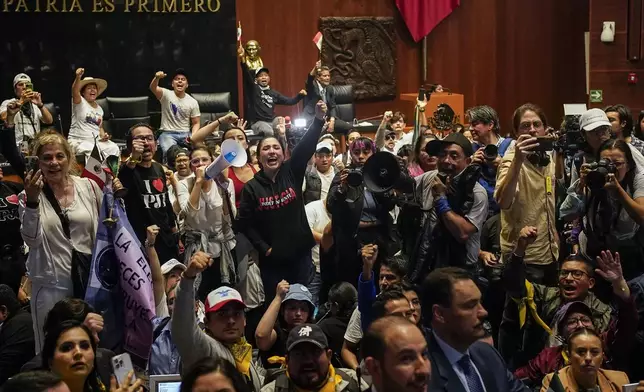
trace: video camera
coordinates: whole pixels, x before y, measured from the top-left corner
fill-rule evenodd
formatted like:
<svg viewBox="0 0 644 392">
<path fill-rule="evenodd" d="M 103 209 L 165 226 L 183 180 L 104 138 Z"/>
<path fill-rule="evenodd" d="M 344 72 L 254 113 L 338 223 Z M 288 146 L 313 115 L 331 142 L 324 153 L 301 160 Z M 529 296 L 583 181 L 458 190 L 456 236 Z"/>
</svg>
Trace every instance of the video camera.
<svg viewBox="0 0 644 392">
<path fill-rule="evenodd" d="M 615 165 L 608 160 L 604 159 L 600 159 L 599 161 L 590 164 L 590 172 L 586 176 L 586 182 L 591 190 L 597 190 L 603 188 L 607 181 L 608 174 L 615 174 L 617 170 Z"/>
<path fill-rule="evenodd" d="M 554 149 L 559 152 L 563 152 L 569 155 L 574 155 L 579 151 L 583 150 L 586 142 L 580 126 L 580 115 L 566 115 L 564 119 L 564 123 L 563 127 L 558 134 L 558 138 L 554 143 Z"/>
</svg>

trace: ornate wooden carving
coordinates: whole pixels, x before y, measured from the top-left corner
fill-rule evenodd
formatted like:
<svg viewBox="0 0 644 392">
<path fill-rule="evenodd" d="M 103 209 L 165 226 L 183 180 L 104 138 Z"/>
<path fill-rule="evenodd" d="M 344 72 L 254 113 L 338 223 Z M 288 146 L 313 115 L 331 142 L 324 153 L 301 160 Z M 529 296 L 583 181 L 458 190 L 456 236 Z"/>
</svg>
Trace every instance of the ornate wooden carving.
<svg viewBox="0 0 644 392">
<path fill-rule="evenodd" d="M 322 63 L 331 68 L 332 84 L 341 85 L 353 85 L 356 100 L 376 98 L 392 97 L 396 95 L 396 34 L 393 17 L 326 17 L 320 19 L 320 30 L 324 37 L 321 56 Z"/>
</svg>

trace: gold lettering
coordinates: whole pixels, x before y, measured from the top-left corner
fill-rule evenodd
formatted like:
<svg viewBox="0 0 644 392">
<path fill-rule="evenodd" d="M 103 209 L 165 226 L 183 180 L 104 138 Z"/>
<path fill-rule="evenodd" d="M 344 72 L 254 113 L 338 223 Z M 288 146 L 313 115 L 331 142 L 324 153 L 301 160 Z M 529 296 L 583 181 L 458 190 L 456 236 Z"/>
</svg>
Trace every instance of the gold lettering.
<svg viewBox="0 0 644 392">
<path fill-rule="evenodd" d="M 64 13 L 67 12 L 66 1 L 67 0 L 63 0 L 62 3 L 62 11 L 60 11 Z"/>
<path fill-rule="evenodd" d="M 115 8 L 114 4 L 114 0 L 104 0 L 105 2 L 105 11 L 110 13 L 113 12 L 114 12 Z"/>
<path fill-rule="evenodd" d="M 181 12 L 184 13 L 191 12 L 190 4 L 190 0 L 181 0 Z"/>
<path fill-rule="evenodd" d="M 214 0 L 214 1 L 216 4 L 215 8 L 213 10 L 212 5 L 213 0 L 208 0 L 208 10 L 211 12 L 218 12 L 220 8 L 221 4 L 220 5 L 220 0 Z"/>
<path fill-rule="evenodd" d="M 176 0 L 163 0 L 163 11 L 161 12 L 177 12 L 177 7 Z"/>
<path fill-rule="evenodd" d="M 139 0 L 138 12 L 140 13 L 144 11 L 141 10 L 145 10 L 145 12 L 150 12 L 148 8 L 147 7 L 148 0 Z"/>
<path fill-rule="evenodd" d="M 159 13 L 158 2 L 158 0 L 154 0 L 154 11 L 152 12 L 156 13 Z"/>
<path fill-rule="evenodd" d="M 130 12 L 129 8 L 134 5 L 134 1 L 136 0 L 126 0 L 125 3 L 125 8 L 124 12 Z"/>
<path fill-rule="evenodd" d="M 56 0 L 47 0 L 47 7 L 46 12 L 59 12 L 59 10 L 57 9 L 55 4 Z"/>
<path fill-rule="evenodd" d="M 196 0 L 195 3 L 195 8 L 194 12 L 196 13 L 200 12 L 204 13 L 206 12 L 204 8 L 203 9 L 204 4 L 204 0 Z"/>
<path fill-rule="evenodd" d="M 35 12 L 40 12 L 40 1 L 38 0 L 35 1 L 36 5 Z"/>
<path fill-rule="evenodd" d="M 4 5 L 3 12 L 8 12 L 9 10 L 9 6 L 13 4 L 13 0 L 4 0 Z"/>
<path fill-rule="evenodd" d="M 93 5 L 92 12 L 96 13 L 100 13 L 104 12 L 104 9 L 102 4 L 102 0 L 93 0 Z"/>
<path fill-rule="evenodd" d="M 82 14 L 83 10 L 82 7 L 80 5 L 79 0 L 72 0 L 72 4 L 69 10 L 69 12 L 81 12 Z M 78 10 L 75 10 L 76 9 Z"/>
<path fill-rule="evenodd" d="M 26 0 L 19 0 L 19 1 L 16 7 L 15 12 L 24 12 L 29 12 L 29 10 L 26 3 Z M 20 8 L 24 8 L 24 10 L 22 11 L 20 9 Z"/>
</svg>

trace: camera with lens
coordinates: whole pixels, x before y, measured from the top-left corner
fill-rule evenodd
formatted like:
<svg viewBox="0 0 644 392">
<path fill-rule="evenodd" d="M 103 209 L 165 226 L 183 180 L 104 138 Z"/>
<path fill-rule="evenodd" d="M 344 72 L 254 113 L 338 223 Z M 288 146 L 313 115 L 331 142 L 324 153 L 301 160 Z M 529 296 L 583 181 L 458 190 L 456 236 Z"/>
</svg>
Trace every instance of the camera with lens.
<svg viewBox="0 0 644 392">
<path fill-rule="evenodd" d="M 347 184 L 352 187 L 357 187 L 361 185 L 363 181 L 363 177 L 362 170 L 361 168 L 354 168 L 348 170 L 347 179 Z"/>
<path fill-rule="evenodd" d="M 597 162 L 591 163 L 590 166 L 590 170 L 586 176 L 586 182 L 591 189 L 601 189 L 606 183 L 608 174 L 615 174 L 617 170 L 613 163 L 605 159 L 602 159 Z"/>
<path fill-rule="evenodd" d="M 554 149 L 559 152 L 563 152 L 569 155 L 574 155 L 579 151 L 583 149 L 585 145 L 585 140 L 580 125 L 580 115 L 575 114 L 573 115 L 566 115 L 564 118 L 564 124 L 558 135 L 558 139 L 554 142 Z"/>
<path fill-rule="evenodd" d="M 483 151 L 484 157 L 487 162 L 491 162 L 495 160 L 496 159 L 498 155 L 499 149 L 496 145 L 492 144 L 489 144 L 484 147 Z"/>
</svg>

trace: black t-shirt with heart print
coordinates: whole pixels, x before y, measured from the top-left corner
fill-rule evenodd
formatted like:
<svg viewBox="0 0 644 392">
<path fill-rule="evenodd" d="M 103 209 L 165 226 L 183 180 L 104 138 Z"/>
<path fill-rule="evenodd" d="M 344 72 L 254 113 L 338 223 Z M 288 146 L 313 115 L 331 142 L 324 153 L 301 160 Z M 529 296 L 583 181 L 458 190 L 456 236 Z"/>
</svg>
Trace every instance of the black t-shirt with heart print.
<svg viewBox="0 0 644 392">
<path fill-rule="evenodd" d="M 20 232 L 19 205 L 19 200 L 18 196 L 23 189 L 23 185 L 19 183 L 8 181 L 0 181 L 0 233 L 3 233 L 0 237 L 0 253 L 2 253 L 6 245 L 11 245 L 13 250 L 20 248 L 23 243 Z"/>
<path fill-rule="evenodd" d="M 124 187 L 129 190 L 124 200 L 128 219 L 138 238 L 143 243 L 146 238 L 147 226 L 156 225 L 161 229 L 157 241 L 162 240 L 169 246 L 176 242 L 176 236 L 173 235 L 172 230 L 176 225 L 176 218 L 169 198 L 165 175 L 162 165 L 153 161 L 151 167 L 147 168 L 138 165 L 133 169 L 129 169 L 125 164 L 121 167 L 118 177 Z"/>
</svg>

